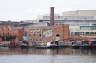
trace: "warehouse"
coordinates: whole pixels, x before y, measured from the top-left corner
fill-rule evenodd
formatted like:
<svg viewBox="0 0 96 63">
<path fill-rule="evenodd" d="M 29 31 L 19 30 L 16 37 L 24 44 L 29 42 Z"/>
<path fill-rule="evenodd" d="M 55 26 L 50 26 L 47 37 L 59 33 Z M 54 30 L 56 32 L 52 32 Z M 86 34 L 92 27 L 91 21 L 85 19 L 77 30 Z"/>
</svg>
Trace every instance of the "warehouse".
<svg viewBox="0 0 96 63">
<path fill-rule="evenodd" d="M 28 37 L 28 41 L 31 42 L 44 42 L 44 43 L 56 41 L 63 42 L 66 40 L 68 40 L 69 36 L 70 36 L 69 33 L 69 26 L 67 25 L 56 25 L 52 26 L 29 26 L 23 30 L 26 32 L 26 36 Z"/>
</svg>

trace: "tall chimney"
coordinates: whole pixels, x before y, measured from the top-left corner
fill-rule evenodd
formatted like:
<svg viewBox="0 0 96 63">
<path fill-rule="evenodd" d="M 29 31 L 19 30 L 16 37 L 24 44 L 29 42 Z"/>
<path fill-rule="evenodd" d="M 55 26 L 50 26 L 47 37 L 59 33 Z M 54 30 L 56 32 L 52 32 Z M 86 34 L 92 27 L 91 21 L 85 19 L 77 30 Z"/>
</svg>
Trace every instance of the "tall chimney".
<svg viewBox="0 0 96 63">
<path fill-rule="evenodd" d="M 54 7 L 50 7 L 50 25 L 54 25 Z"/>
</svg>

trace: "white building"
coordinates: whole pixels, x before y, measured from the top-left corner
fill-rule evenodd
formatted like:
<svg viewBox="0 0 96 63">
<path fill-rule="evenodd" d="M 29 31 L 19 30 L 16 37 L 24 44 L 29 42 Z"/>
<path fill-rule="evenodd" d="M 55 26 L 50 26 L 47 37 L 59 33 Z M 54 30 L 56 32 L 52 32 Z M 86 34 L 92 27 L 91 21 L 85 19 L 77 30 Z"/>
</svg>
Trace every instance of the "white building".
<svg viewBox="0 0 96 63">
<path fill-rule="evenodd" d="M 68 24 L 70 29 L 70 34 L 72 35 L 83 36 L 87 36 L 88 34 L 88 38 L 90 36 L 96 34 L 96 15 L 96 10 L 79 10 L 77 11 L 73 11 L 63 12 L 63 15 L 59 15 L 57 14 L 53 15 L 55 16 L 54 19 L 55 20 L 54 23 L 55 25 L 64 24 Z M 50 15 L 43 15 L 39 17 L 38 20 L 40 22 L 46 22 L 50 23 Z M 95 35 L 95 39 L 96 37 L 96 35 Z"/>
</svg>

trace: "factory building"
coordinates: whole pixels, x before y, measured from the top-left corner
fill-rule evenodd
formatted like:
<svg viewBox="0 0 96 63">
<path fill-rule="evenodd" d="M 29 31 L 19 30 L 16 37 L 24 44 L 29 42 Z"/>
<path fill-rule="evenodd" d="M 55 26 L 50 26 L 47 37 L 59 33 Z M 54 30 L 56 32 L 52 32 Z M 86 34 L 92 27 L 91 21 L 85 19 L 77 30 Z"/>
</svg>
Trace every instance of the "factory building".
<svg viewBox="0 0 96 63">
<path fill-rule="evenodd" d="M 17 42 L 21 40 L 22 40 L 23 32 L 22 34 L 23 30 L 24 29 L 18 28 L 20 29 L 17 29 L 14 27 L 10 25 L 0 25 L 0 42 L 1 44 L 10 45 L 15 45 L 16 43 Z"/>
<path fill-rule="evenodd" d="M 65 24 L 69 25 L 70 35 L 71 36 L 78 36 L 83 37 L 92 38 L 96 39 L 96 10 L 80 10 L 76 11 L 68 11 L 63 13 L 63 15 L 61 15 L 55 14 L 54 17 L 54 24 L 57 25 Z M 50 23 L 50 16 L 48 15 L 43 15 L 38 18 L 39 22 L 45 22 Z"/>
<path fill-rule="evenodd" d="M 28 41 L 31 42 L 46 42 L 44 43 L 55 41 L 64 42 L 64 40 L 68 40 L 69 38 L 69 26 L 67 25 L 55 25 L 57 26 L 53 25 L 55 26 L 37 26 L 39 27 L 35 26 L 30 26 L 25 28 L 24 30 L 26 33 L 27 38 L 28 36 Z"/>
</svg>

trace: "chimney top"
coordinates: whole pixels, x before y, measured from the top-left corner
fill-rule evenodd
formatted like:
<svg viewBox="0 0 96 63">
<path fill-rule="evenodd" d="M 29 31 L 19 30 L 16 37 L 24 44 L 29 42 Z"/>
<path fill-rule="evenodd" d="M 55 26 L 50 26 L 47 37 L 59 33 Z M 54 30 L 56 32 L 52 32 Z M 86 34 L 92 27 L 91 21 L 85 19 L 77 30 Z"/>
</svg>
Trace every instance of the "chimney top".
<svg viewBox="0 0 96 63">
<path fill-rule="evenodd" d="M 50 7 L 50 25 L 54 25 L 54 7 Z"/>
</svg>

